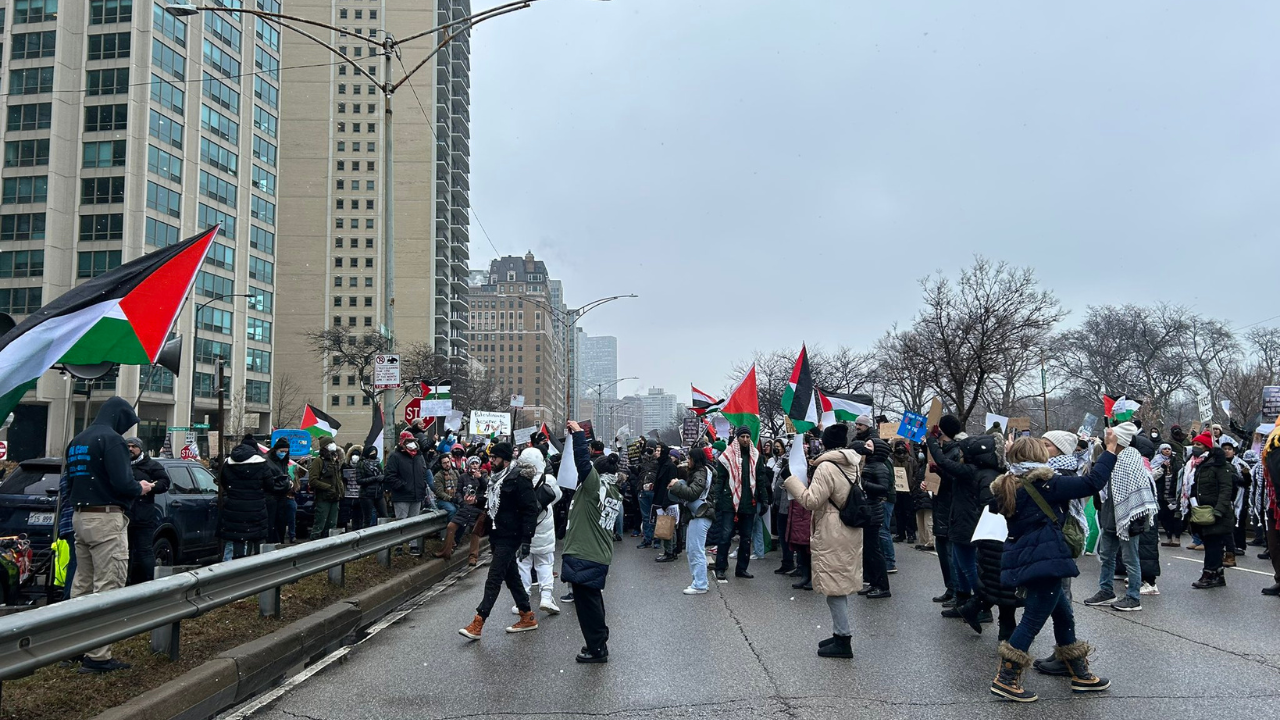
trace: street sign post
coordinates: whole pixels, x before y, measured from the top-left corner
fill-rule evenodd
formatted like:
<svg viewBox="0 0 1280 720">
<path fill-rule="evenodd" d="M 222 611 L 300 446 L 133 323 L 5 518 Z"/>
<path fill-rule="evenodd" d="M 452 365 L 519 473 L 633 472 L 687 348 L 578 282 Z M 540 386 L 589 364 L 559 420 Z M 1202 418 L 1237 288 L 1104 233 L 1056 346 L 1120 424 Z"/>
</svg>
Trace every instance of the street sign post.
<svg viewBox="0 0 1280 720">
<path fill-rule="evenodd" d="M 375 390 L 397 389 L 402 386 L 400 358 L 399 354 L 381 354 L 375 356 L 373 379 Z"/>
</svg>

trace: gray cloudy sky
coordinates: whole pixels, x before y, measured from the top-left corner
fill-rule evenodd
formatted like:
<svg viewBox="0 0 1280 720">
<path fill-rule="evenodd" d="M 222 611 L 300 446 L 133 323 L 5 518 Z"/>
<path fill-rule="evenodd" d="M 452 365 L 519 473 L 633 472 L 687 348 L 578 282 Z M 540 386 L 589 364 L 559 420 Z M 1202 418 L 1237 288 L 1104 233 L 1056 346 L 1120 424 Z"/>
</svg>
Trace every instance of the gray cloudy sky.
<svg viewBox="0 0 1280 720">
<path fill-rule="evenodd" d="M 941 268 L 953 273 L 976 253 L 1034 267 L 1077 317 L 1088 302 L 1178 301 L 1242 325 L 1272 316 L 1275 261 L 1262 257 L 1275 243 L 1280 191 L 1280 44 L 1280 4 L 1265 2 L 886 2 L 723 0 L 543 0 L 531 8 L 481 26 L 473 36 L 471 202 L 493 241 L 504 255 L 533 250 L 565 284 L 570 306 L 628 291 L 642 296 L 600 309 L 582 321 L 589 333 L 619 336 L 620 375 L 639 375 L 624 391 L 654 383 L 687 398 L 689 382 L 720 390 L 732 363 L 759 350 L 807 343 L 866 347 L 895 322 L 907 322 L 918 308 L 918 277 Z M 493 252 L 473 221 L 472 263 L 485 264 Z"/>
</svg>

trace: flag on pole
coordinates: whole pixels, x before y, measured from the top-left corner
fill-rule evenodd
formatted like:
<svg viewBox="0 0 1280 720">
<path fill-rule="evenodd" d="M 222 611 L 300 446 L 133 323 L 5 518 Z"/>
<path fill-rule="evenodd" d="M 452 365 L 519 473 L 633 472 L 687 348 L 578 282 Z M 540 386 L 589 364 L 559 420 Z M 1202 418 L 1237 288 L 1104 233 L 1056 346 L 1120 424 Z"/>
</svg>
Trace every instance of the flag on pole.
<svg viewBox="0 0 1280 720">
<path fill-rule="evenodd" d="M 825 393 L 819 390 L 817 394 L 822 413 L 821 422 L 825 427 L 840 422 L 853 422 L 860 416 L 870 416 L 872 412 L 872 398 L 867 395 L 846 395 L 834 393 Z"/>
<path fill-rule="evenodd" d="M 453 409 L 451 397 L 451 382 L 445 381 L 435 385 L 430 385 L 426 383 L 421 383 L 422 397 L 420 401 L 420 411 L 423 417 L 447 417 Z"/>
<path fill-rule="evenodd" d="M 219 226 L 214 227 L 173 246 L 152 252 L 75 286 L 36 311 L 0 338 L 0 419 L 9 416 L 27 391 L 34 388 L 40 376 L 56 363 L 87 365 L 109 362 L 130 365 L 148 365 L 156 362 Z"/>
<path fill-rule="evenodd" d="M 728 421 L 736 426 L 745 426 L 750 429 L 753 442 L 759 442 L 760 424 L 756 368 L 754 363 L 746 375 L 733 390 L 725 401 L 721 412 Z"/>
<path fill-rule="evenodd" d="M 714 399 L 712 396 L 691 385 L 692 399 L 692 411 L 698 415 L 703 415 L 709 412 L 717 412 L 723 407 L 723 401 Z"/>
<path fill-rule="evenodd" d="M 815 427 L 819 421 L 811 369 L 808 361 L 806 348 L 802 344 L 802 348 L 794 366 L 788 385 L 784 390 L 781 400 L 781 407 L 797 433 L 803 433 Z"/>
<path fill-rule="evenodd" d="M 705 418 L 702 418 L 702 422 L 706 430 L 708 436 L 712 442 L 717 441 L 718 436 L 714 426 L 710 421 Z"/>
<path fill-rule="evenodd" d="M 1141 407 L 1141 403 L 1128 399 L 1126 395 L 1114 400 L 1104 394 L 1103 399 L 1105 416 L 1112 419 L 1116 423 L 1122 423 L 1131 420 L 1134 415 Z"/>
<path fill-rule="evenodd" d="M 377 404 L 373 404 L 371 427 L 364 444 L 366 450 L 371 446 L 377 448 L 379 461 L 385 460 L 384 449 L 384 428 L 385 430 L 384 418 L 381 407 Z"/>
<path fill-rule="evenodd" d="M 304 412 L 301 424 L 301 429 L 305 430 L 314 437 L 333 437 L 340 428 L 342 424 L 322 411 L 309 404 L 304 407 Z"/>
</svg>

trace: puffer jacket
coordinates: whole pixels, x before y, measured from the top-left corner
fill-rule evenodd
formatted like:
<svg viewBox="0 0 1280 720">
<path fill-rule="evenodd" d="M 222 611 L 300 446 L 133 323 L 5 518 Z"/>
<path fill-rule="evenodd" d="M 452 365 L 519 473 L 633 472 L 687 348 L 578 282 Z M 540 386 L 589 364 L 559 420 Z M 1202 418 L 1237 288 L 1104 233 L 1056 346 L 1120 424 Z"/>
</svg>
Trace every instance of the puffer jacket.
<svg viewBox="0 0 1280 720">
<path fill-rule="evenodd" d="M 1216 447 L 1209 450 L 1209 456 L 1196 468 L 1194 494 L 1198 504 L 1203 506 L 1207 505 L 1214 509 L 1215 521 L 1212 525 L 1190 526 L 1202 536 L 1213 536 L 1226 535 L 1233 532 L 1236 524 L 1234 509 L 1235 486 L 1233 473 L 1222 449 Z"/>
<path fill-rule="evenodd" d="M 384 476 L 382 466 L 376 459 L 362 459 L 357 467 L 357 481 L 360 487 L 360 498 L 377 499 L 384 495 Z"/>
<path fill-rule="evenodd" d="M 500 541 L 518 544 L 532 543 L 537 527 L 539 509 L 530 475 L 526 476 L 517 466 L 512 466 L 509 470 L 494 476 L 487 487 L 486 509 L 492 522 L 490 533 L 491 543 Z"/>
<path fill-rule="evenodd" d="M 870 504 L 871 514 L 871 527 L 878 527 L 883 524 L 885 511 L 884 501 L 895 498 L 893 470 L 888 461 L 888 445 L 882 443 L 883 449 L 879 444 L 868 458 L 861 472 L 862 484 Z"/>
<path fill-rule="evenodd" d="M 981 515 L 982 505 L 981 498 L 982 490 L 999 476 L 999 472 L 991 468 L 973 466 L 952 458 L 959 455 L 958 449 L 952 457 L 944 453 L 935 438 L 927 437 L 928 446 L 939 468 L 943 486 L 949 486 L 952 491 L 948 535 L 949 542 L 969 546 Z"/>
<path fill-rule="evenodd" d="M 536 497 L 540 487 L 546 487 L 552 490 L 554 498 L 550 504 L 538 513 L 536 528 L 531 545 L 531 552 L 535 554 L 545 554 L 554 553 L 556 544 L 554 508 L 564 495 L 557 482 L 557 478 L 544 472 L 544 467 L 538 467 L 528 462 L 523 457 L 516 462 L 515 471 L 531 482 Z"/>
<path fill-rule="evenodd" d="M 392 503 L 423 503 L 428 497 L 432 497 L 434 508 L 434 498 L 429 489 L 432 478 L 424 457 L 421 451 L 413 455 L 398 446 L 388 457 L 385 467 L 384 481 L 391 493 Z"/>
<path fill-rule="evenodd" d="M 927 463 L 919 462 L 915 465 L 915 470 L 909 480 L 910 492 L 914 511 L 933 510 L 933 498 L 924 487 L 924 481 Z"/>
<path fill-rule="evenodd" d="M 1001 585 L 1015 588 L 1036 580 L 1079 577 L 1079 570 L 1062 533 L 1056 526 L 1067 514 L 1070 500 L 1088 497 L 1102 488 L 1109 481 L 1117 456 L 1105 451 L 1094 463 L 1088 475 L 1081 477 L 1059 475 L 1046 468 L 1031 471 L 1027 477 L 1059 517 L 1049 518 L 1025 490 L 1020 487 L 1015 492 L 1015 506 L 1011 518 L 1004 510 L 999 496 L 993 499 L 991 505 L 992 511 L 1006 514 L 1009 534 L 1005 542 L 1001 566 Z"/>
<path fill-rule="evenodd" d="M 1015 588 L 1002 584 L 1001 579 L 1004 546 L 1002 542 L 991 540 L 981 540 L 974 543 L 978 562 L 978 592 L 986 602 L 1005 607 L 1019 607 L 1023 604 L 1016 596 Z"/>
<path fill-rule="evenodd" d="M 946 539 L 951 539 L 951 527 L 950 518 L 953 501 L 953 484 L 948 482 L 944 478 L 933 497 L 932 503 L 934 536 Z M 932 460 L 940 477 L 943 475 L 939 463 L 944 459 L 959 463 L 962 455 L 957 441 L 953 440 L 939 446 L 935 442 L 928 444 L 929 450 L 925 460 Z M 927 443 L 934 440 L 930 436 Z"/>
<path fill-rule="evenodd" d="M 224 462 L 218 480 L 222 492 L 218 514 L 218 537 L 225 541 L 263 540 L 267 534 L 267 519 L 266 496 L 274 482 L 275 472 L 263 456 L 257 453 L 255 447 L 241 443 L 233 448 L 228 459 Z"/>
<path fill-rule="evenodd" d="M 705 466 L 698 468 L 691 473 L 687 481 L 677 481 L 671 484 L 668 489 L 670 496 L 688 505 L 690 519 L 715 519 L 714 503 L 709 501 L 708 480 L 708 470 Z"/>
</svg>

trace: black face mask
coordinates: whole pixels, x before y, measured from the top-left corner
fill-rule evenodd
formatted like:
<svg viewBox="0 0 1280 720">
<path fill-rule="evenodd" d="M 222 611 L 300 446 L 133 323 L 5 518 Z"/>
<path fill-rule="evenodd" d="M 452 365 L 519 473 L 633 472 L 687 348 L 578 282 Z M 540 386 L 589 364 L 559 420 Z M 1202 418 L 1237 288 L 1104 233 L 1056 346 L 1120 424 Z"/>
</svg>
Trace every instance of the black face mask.
<svg viewBox="0 0 1280 720">
<path fill-rule="evenodd" d="M 1198 448 L 1193 448 L 1191 451 L 1192 456 L 1197 457 L 1204 455 L 1208 451 Z"/>
</svg>

